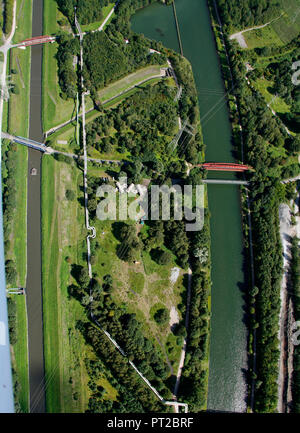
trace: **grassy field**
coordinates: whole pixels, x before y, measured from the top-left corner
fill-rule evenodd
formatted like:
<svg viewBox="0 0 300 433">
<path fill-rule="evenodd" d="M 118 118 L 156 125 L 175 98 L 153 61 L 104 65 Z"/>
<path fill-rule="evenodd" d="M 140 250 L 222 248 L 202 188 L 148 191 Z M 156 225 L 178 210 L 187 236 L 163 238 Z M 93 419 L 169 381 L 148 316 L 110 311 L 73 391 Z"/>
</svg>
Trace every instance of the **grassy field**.
<svg viewBox="0 0 300 433">
<path fill-rule="evenodd" d="M 80 188 L 82 184 L 82 172 L 75 166 L 59 162 L 47 155 L 43 160 L 42 181 L 42 246 L 44 329 L 45 338 L 44 343 L 47 387 L 46 394 L 47 412 L 82 412 L 86 410 L 89 397 L 89 389 L 87 385 L 89 379 L 84 362 L 85 358 L 93 358 L 94 355 L 85 343 L 81 333 L 76 328 L 76 320 L 86 320 L 85 312 L 79 303 L 68 295 L 68 287 L 73 281 L 71 274 L 71 266 L 68 262 L 85 265 L 83 254 L 86 248 L 83 209 L 77 200 L 70 202 L 65 199 L 66 188 L 76 190 L 78 197 L 82 195 Z M 109 395 L 115 392 L 103 375 L 103 386 Z"/>
<path fill-rule="evenodd" d="M 278 20 L 271 24 L 276 33 L 283 43 L 287 43 L 293 39 L 296 38 L 300 31 L 300 0 L 281 0 L 281 5 L 283 16 Z"/>
<path fill-rule="evenodd" d="M 14 300 L 15 299 L 17 307 L 17 343 L 13 347 L 13 352 L 14 368 L 16 371 L 18 380 L 21 386 L 19 397 L 19 401 L 22 412 L 26 413 L 29 412 L 29 381 L 28 358 L 28 350 L 27 327 L 27 321 L 26 298 L 23 296 L 15 296 Z"/>
<path fill-rule="evenodd" d="M 280 46 L 284 44 L 275 31 L 271 25 L 263 28 L 250 31 L 243 34 L 249 49 L 258 48 L 268 46 Z"/>
<path fill-rule="evenodd" d="M 58 46 L 56 42 L 52 44 L 44 44 L 43 48 L 42 85 L 43 131 L 49 131 L 51 128 L 67 121 L 76 115 L 76 108 L 75 101 L 71 100 L 64 101 L 60 96 L 60 89 L 58 81 L 56 55 Z M 58 9 L 56 0 L 44 0 L 44 34 L 56 34 L 62 30 L 58 24 L 58 21 L 64 17 Z M 93 107 L 92 99 L 86 97 L 86 108 L 88 109 Z M 68 32 L 69 28 L 62 28 Z"/>
<path fill-rule="evenodd" d="M 18 276 L 16 284 L 20 287 L 25 287 L 26 283 L 27 257 L 27 182 L 27 148 L 18 145 L 16 154 L 17 160 L 15 173 L 17 210 L 14 215 L 13 227 L 12 234 L 10 238 L 10 250 L 5 252 L 6 256 L 14 260 Z M 29 132 L 30 75 L 30 69 L 31 49 L 22 50 L 14 49 L 10 50 L 9 67 L 11 75 L 11 82 L 17 86 L 18 92 L 14 94 L 12 92 L 7 106 L 7 128 L 10 133 L 27 137 Z M 13 361 L 13 365 L 17 375 L 17 379 L 21 386 L 19 401 L 22 412 L 28 412 L 29 404 L 28 350 L 27 345 L 27 324 L 26 301 L 25 297 L 20 296 L 16 296 L 17 310 L 17 342 L 13 347 L 12 357 Z M 16 43 L 31 36 L 32 1 L 17 0 L 17 27 L 13 41 Z M 12 69 L 15 73 L 11 73 Z"/>
<path fill-rule="evenodd" d="M 273 45 L 276 46 L 285 45 L 293 39 L 297 37 L 300 31 L 300 0 L 280 0 L 281 8 L 281 14 L 278 15 L 278 19 L 276 19 L 267 26 L 263 28 L 250 31 L 243 34 L 249 48 L 255 48 Z"/>
<path fill-rule="evenodd" d="M 254 85 L 256 89 L 260 92 L 272 109 L 278 113 L 286 113 L 290 111 L 290 109 L 283 99 L 272 94 L 271 92 L 267 89 L 272 88 L 273 83 L 265 79 L 260 78 L 255 80 Z"/>
<path fill-rule="evenodd" d="M 113 298 L 118 305 L 126 304 L 129 312 L 136 314 L 138 320 L 142 323 L 144 335 L 151 339 L 157 350 L 167 354 L 164 361 L 170 363 L 174 372 L 176 372 L 180 356 L 181 344 L 170 330 L 170 325 L 160 326 L 156 323 L 153 317 L 158 309 L 164 307 L 170 312 L 174 311 L 180 321 L 185 311 L 185 297 L 187 281 L 187 273 L 176 265 L 174 256 L 171 265 L 162 266 L 157 264 L 148 252 L 143 252 L 138 263 L 127 263 L 117 257 L 117 248 L 119 244 L 118 235 L 118 222 L 94 220 L 93 224 L 97 231 L 97 240 L 101 246 L 96 263 L 93 267 L 93 271 L 97 273 L 101 279 L 105 274 L 111 274 L 114 282 Z M 170 280 L 171 269 L 178 267 L 178 279 L 173 284 Z M 137 225 L 137 230 L 145 230 L 146 226 Z M 97 169 L 95 167 L 92 175 L 96 176 Z M 100 175 L 104 174 L 102 170 Z"/>
</svg>

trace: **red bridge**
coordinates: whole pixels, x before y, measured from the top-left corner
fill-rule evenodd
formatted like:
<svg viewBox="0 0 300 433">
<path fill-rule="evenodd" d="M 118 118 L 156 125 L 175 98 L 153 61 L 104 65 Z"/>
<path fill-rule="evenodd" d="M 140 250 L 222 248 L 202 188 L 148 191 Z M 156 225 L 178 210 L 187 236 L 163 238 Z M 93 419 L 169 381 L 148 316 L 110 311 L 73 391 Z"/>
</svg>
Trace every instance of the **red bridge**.
<svg viewBox="0 0 300 433">
<path fill-rule="evenodd" d="M 251 167 L 243 164 L 227 163 L 202 163 L 204 164 L 199 164 L 198 167 L 202 167 L 209 171 L 227 171 L 242 172 L 246 171 L 253 170 Z"/>
<path fill-rule="evenodd" d="M 19 45 L 28 46 L 39 44 L 55 41 L 56 38 L 51 36 L 45 35 L 43 36 L 35 37 L 28 39 L 26 39 L 19 44 Z"/>
</svg>

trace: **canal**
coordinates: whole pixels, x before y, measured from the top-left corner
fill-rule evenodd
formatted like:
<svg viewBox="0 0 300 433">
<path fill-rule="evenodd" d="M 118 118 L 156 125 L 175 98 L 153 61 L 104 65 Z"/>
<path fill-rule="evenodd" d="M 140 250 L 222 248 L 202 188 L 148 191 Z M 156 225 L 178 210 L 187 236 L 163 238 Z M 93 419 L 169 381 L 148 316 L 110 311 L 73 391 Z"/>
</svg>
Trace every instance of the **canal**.
<svg viewBox="0 0 300 433">
<path fill-rule="evenodd" d="M 43 343 L 43 320 L 42 297 L 41 262 L 41 152 L 28 148 L 28 182 L 27 227 L 27 270 L 26 293 L 28 320 L 29 375 L 30 391 L 30 412 L 36 412 L 40 413 L 45 412 L 44 366 Z M 29 138 L 39 142 L 43 142 L 43 137 L 41 117 L 41 90 L 42 68 L 42 45 L 38 45 L 26 49 L 31 49 L 31 78 L 30 101 Z M 43 0 L 33 0 L 32 36 L 38 36 L 43 34 Z M 32 169 L 37 169 L 33 175 Z"/>
<path fill-rule="evenodd" d="M 211 220 L 212 278 L 212 306 L 210 352 L 210 366 L 208 400 L 208 410 L 218 411 L 241 412 L 246 411 L 246 387 L 245 372 L 247 368 L 247 330 L 244 321 L 244 307 L 245 275 L 243 270 L 244 258 L 239 187 L 226 185 L 208 185 L 208 196 Z M 206 161 L 227 162 L 234 161 L 229 115 L 219 61 L 206 0 L 175 0 L 184 54 L 191 62 L 197 87 L 204 141 L 206 145 Z M 157 3 L 137 12 L 132 20 L 132 27 L 134 31 L 161 42 L 166 46 L 179 52 L 179 46 L 172 6 L 169 7 Z"/>
</svg>

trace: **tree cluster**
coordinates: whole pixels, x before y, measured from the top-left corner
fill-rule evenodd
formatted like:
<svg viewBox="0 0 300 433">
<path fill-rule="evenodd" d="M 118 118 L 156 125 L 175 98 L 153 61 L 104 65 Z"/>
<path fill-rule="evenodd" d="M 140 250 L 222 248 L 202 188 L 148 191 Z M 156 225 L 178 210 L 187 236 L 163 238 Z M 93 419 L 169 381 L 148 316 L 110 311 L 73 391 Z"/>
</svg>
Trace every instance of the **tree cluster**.
<svg viewBox="0 0 300 433">
<path fill-rule="evenodd" d="M 62 13 L 67 16 L 73 25 L 74 19 L 74 9 L 76 6 L 76 12 L 77 18 L 80 24 L 88 24 L 96 21 L 100 21 L 103 17 L 102 8 L 108 5 L 109 0 L 57 0 L 58 5 Z"/>
<path fill-rule="evenodd" d="M 6 0 L 4 1 L 3 18 L 3 27 L 4 33 L 7 35 L 11 33 L 13 21 L 13 16 L 14 0 Z"/>
<path fill-rule="evenodd" d="M 10 344 L 12 345 L 16 344 L 17 340 L 17 319 L 16 302 L 12 297 L 8 297 L 7 300 L 8 315 L 9 333 Z"/>
<path fill-rule="evenodd" d="M 208 372 L 206 361 L 209 355 L 209 351 L 210 313 L 208 309 L 208 297 L 210 294 L 210 259 L 205 262 L 205 264 L 201 263 L 194 253 L 199 248 L 209 251 L 210 247 L 210 240 L 209 217 L 207 209 L 205 215 L 204 226 L 202 230 L 194 233 L 190 236 L 191 264 L 193 272 L 192 279 L 190 309 L 187 349 L 188 356 L 183 370 L 181 382 L 181 388 L 180 392 L 182 396 L 190 405 L 191 411 L 197 412 L 205 407 L 206 399 Z"/>
<path fill-rule="evenodd" d="M 130 152 L 134 161 L 133 166 L 127 165 L 124 169 L 132 181 L 137 181 L 144 171 L 144 175 L 151 175 L 154 171 L 160 173 L 166 170 L 174 172 L 171 165 L 180 159 L 176 151 L 170 156 L 169 144 L 175 134 L 178 121 L 177 117 L 178 105 L 174 100 L 174 90 L 167 86 L 163 81 L 153 86 L 148 86 L 125 100 L 115 108 L 108 110 L 87 125 L 87 144 L 90 148 L 95 147 L 98 151 L 106 153 L 117 151 L 121 153 Z M 180 171 L 186 169 L 182 160 L 181 166 L 175 169 Z"/>
<path fill-rule="evenodd" d="M 10 237 L 12 229 L 13 217 L 17 205 L 16 201 L 17 197 L 15 177 L 17 166 L 17 156 L 18 148 L 16 144 L 5 141 L 4 140 L 3 145 L 2 159 L 3 163 L 2 169 L 3 187 L 3 217 L 4 239 L 4 244 L 6 255 L 10 247 Z M 15 284 L 17 274 L 13 260 L 6 261 L 6 278 L 8 284 Z"/>
<path fill-rule="evenodd" d="M 226 32 L 231 33 L 235 30 L 242 30 L 256 25 L 263 24 L 279 16 L 281 12 L 279 0 L 239 0 L 238 2 L 235 0 L 217 0 L 218 6 L 221 12 L 221 16 Z"/>
<path fill-rule="evenodd" d="M 300 263 L 299 244 L 299 240 L 296 236 L 292 240 L 291 257 L 292 255 L 291 268 L 291 286 L 294 294 L 293 298 L 294 310 L 294 318 L 296 322 L 300 321 Z M 293 404 L 292 408 L 293 412 L 300 413 L 300 346 L 295 344 L 294 349 L 293 369 L 292 388 Z M 300 330 L 298 326 L 297 331 Z M 298 339 L 299 342 L 299 336 Z"/>
<path fill-rule="evenodd" d="M 65 34 L 59 37 L 59 45 L 56 57 L 57 58 L 58 68 L 59 83 L 61 90 L 61 97 L 64 99 L 71 98 L 75 98 L 77 93 L 78 81 L 77 70 L 75 69 L 76 61 L 74 64 L 74 58 L 77 61 L 80 50 L 79 39 Z"/>
</svg>

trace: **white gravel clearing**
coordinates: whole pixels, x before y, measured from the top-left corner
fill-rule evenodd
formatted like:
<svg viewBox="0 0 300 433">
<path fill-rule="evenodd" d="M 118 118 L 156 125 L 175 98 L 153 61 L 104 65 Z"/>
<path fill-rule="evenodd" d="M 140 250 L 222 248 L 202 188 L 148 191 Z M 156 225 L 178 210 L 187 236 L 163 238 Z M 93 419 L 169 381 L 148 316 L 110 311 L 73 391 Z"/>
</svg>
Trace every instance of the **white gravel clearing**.
<svg viewBox="0 0 300 433">
<path fill-rule="evenodd" d="M 180 268 L 176 267 L 172 268 L 171 271 L 170 280 L 172 284 L 175 284 L 179 276 L 180 272 Z"/>
<path fill-rule="evenodd" d="M 179 315 L 175 307 L 173 305 L 170 311 L 170 319 L 169 324 L 171 328 L 174 324 L 180 323 L 179 322 Z"/>
</svg>

